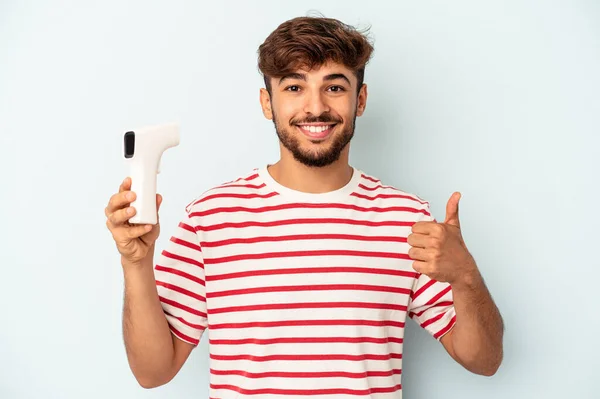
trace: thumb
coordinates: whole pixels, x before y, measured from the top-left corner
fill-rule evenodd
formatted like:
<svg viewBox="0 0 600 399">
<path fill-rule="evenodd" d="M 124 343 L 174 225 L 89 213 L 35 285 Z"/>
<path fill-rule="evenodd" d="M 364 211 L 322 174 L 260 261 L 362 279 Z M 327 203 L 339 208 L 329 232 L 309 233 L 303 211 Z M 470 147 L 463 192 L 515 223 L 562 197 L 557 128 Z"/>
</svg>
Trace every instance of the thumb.
<svg viewBox="0 0 600 399">
<path fill-rule="evenodd" d="M 160 209 L 160 207 L 162 203 L 163 197 L 159 194 L 156 195 L 157 205 L 156 207 L 157 211 L 157 222 L 159 222 L 159 217 L 158 213 Z"/>
<path fill-rule="evenodd" d="M 452 225 L 460 228 L 459 216 L 458 211 L 459 213 L 459 202 L 462 195 L 458 192 L 454 192 L 450 198 L 447 204 L 446 211 L 446 217 L 444 223 Z"/>
<path fill-rule="evenodd" d="M 158 210 L 159 209 L 163 199 L 161 194 L 157 194 L 156 196 L 157 204 L 157 212 Z"/>
</svg>

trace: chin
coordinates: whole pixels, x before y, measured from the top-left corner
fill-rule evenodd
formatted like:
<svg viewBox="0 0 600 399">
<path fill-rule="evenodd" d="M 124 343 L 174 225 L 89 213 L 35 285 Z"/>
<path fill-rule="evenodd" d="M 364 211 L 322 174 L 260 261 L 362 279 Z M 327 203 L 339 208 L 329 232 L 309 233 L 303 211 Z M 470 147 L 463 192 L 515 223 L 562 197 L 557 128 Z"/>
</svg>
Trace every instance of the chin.
<svg viewBox="0 0 600 399">
<path fill-rule="evenodd" d="M 351 140 L 354 134 L 354 126 L 349 126 L 342 122 L 335 123 L 334 121 L 321 123 L 287 124 L 285 129 L 279 129 L 278 125 L 274 119 L 275 130 L 283 147 L 292 154 L 296 161 L 311 167 L 322 167 L 327 166 L 339 160 L 341 155 Z"/>
</svg>

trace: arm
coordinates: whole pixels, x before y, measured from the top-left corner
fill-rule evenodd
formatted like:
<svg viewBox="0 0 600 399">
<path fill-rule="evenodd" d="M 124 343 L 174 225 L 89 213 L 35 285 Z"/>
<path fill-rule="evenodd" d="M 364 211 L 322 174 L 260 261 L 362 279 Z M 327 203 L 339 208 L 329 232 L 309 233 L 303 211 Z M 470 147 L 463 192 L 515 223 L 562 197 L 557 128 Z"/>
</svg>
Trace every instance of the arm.
<svg viewBox="0 0 600 399">
<path fill-rule="evenodd" d="M 442 336 L 440 340 L 450 355 L 465 368 L 474 373 L 489 376 L 495 374 L 503 358 L 503 324 L 500 314 L 487 289 L 474 259 L 468 250 L 462 236 L 458 214 L 459 193 L 454 193 L 448 202 L 446 210 L 446 219 L 442 224 L 434 220 L 415 223 L 407 240 L 410 246 L 409 255 L 414 260 L 413 269 L 432 280 L 431 285 L 437 287 L 436 291 L 443 291 L 447 296 L 443 313 L 437 314 L 425 306 L 425 310 L 421 309 L 424 298 L 417 298 L 417 303 L 412 304 L 413 308 L 425 313 L 425 317 L 431 317 L 430 321 L 435 321 L 438 317 L 443 319 L 454 313 L 455 322 L 452 328 L 437 330 L 440 326 L 431 326 L 427 320 L 424 324 L 437 336 Z"/>
<path fill-rule="evenodd" d="M 122 264 L 125 278 L 125 287 L 123 315 L 123 332 L 126 351 L 130 367 L 135 377 L 141 386 L 145 388 L 153 388 L 167 383 L 176 375 L 188 357 L 194 346 L 174 337 L 170 330 L 158 296 L 154 274 L 152 257 L 148 257 L 143 265 L 136 265 Z"/>
<path fill-rule="evenodd" d="M 463 280 L 452 285 L 452 289 L 456 314 L 456 323 L 453 329 L 441 338 L 441 342 L 452 358 L 468 370 L 474 373 L 489 376 L 493 375 L 498 370 L 503 358 L 503 339 L 504 325 L 500 314 L 480 274 L 473 268 L 474 272 Z"/>
<path fill-rule="evenodd" d="M 105 211 L 107 227 L 111 233 L 120 254 L 125 286 L 122 324 L 126 353 L 130 368 L 141 386 L 148 388 L 165 384 L 176 375 L 201 337 L 207 326 L 204 281 L 204 270 L 200 245 L 189 215 L 190 206 L 186 207 L 186 216 L 179 224 L 166 249 L 159 254 L 159 264 L 154 269 L 155 242 L 160 233 L 160 224 L 137 226 L 127 223 L 136 210 L 129 206 L 135 198 L 135 193 L 131 192 L 131 179 L 126 177 L 119 187 L 119 192 L 111 197 Z M 162 202 L 162 196 L 157 194 L 156 200 L 157 212 Z"/>
</svg>

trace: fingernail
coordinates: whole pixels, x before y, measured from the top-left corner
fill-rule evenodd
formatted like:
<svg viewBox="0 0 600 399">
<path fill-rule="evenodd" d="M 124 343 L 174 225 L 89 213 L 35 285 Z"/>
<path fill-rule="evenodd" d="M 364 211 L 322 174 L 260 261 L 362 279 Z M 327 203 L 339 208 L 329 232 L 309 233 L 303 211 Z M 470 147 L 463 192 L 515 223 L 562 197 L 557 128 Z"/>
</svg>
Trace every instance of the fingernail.
<svg viewBox="0 0 600 399">
<path fill-rule="evenodd" d="M 127 209 L 127 213 L 129 214 L 133 214 L 133 207 L 132 209 L 131 207 Z"/>
<path fill-rule="evenodd" d="M 128 193 L 126 197 L 127 197 L 128 200 L 132 200 L 133 199 L 133 195 L 132 193 Z"/>
</svg>

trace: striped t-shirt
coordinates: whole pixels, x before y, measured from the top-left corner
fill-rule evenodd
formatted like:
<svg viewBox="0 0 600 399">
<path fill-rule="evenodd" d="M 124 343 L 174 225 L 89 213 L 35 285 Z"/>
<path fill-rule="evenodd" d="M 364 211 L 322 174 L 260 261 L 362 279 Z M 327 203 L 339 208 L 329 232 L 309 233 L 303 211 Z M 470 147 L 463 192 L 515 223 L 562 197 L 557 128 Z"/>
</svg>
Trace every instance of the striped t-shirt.
<svg viewBox="0 0 600 399">
<path fill-rule="evenodd" d="M 455 317 L 451 287 L 414 271 L 408 252 L 407 238 L 414 222 L 433 220 L 428 203 L 413 195 L 387 185 L 355 168 L 350 182 L 341 189 L 322 194 L 301 193 L 278 184 L 264 167 L 255 169 L 243 177 L 208 190 L 187 206 L 185 214 L 164 250 L 157 257 L 155 271 L 158 293 L 172 333 L 182 340 L 197 346 L 204 332 L 208 333 L 210 360 L 210 399 L 248 398 L 297 399 L 309 396 L 316 399 L 347 398 L 401 398 L 402 351 L 405 322 L 410 317 L 437 339 L 454 327 Z"/>
</svg>

